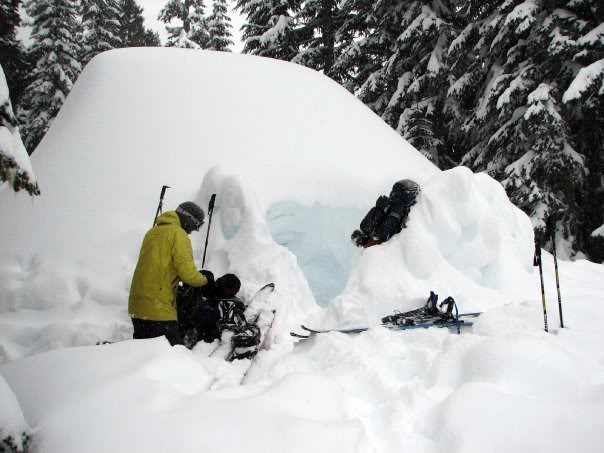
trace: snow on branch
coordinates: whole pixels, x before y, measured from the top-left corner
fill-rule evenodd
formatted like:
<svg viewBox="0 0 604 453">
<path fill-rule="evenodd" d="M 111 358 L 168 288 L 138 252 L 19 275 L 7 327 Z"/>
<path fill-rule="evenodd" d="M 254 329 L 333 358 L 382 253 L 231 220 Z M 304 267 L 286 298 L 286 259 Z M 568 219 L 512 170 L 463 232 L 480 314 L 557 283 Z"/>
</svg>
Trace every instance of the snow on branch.
<svg viewBox="0 0 604 453">
<path fill-rule="evenodd" d="M 16 119 L 13 112 L 9 96 L 9 92 L 2 67 L 0 65 L 0 191 L 6 182 L 15 192 L 24 189 L 31 195 L 38 195 L 40 192 L 34 176 L 29 157 L 21 139 Z"/>
<path fill-rule="evenodd" d="M 508 87 L 500 96 L 497 101 L 497 109 L 499 110 L 505 105 L 510 103 L 511 97 L 515 94 L 522 95 L 532 84 L 532 82 L 527 76 L 532 68 L 533 67 L 529 65 L 515 78 L 511 81 Z"/>
<path fill-rule="evenodd" d="M 469 23 L 466 27 L 451 43 L 448 50 L 448 54 L 451 55 L 457 50 L 462 48 L 466 41 L 470 35 L 474 27 L 474 23 Z"/>
<path fill-rule="evenodd" d="M 581 98 L 584 92 L 588 91 L 594 83 L 601 79 L 603 83 L 598 92 L 599 95 L 604 94 L 604 59 L 601 59 L 588 66 L 581 69 L 566 91 L 563 96 L 563 102 L 566 103 Z"/>
<path fill-rule="evenodd" d="M 273 16 L 269 22 L 275 24 L 263 34 L 260 38 L 260 42 L 263 44 L 272 44 L 277 42 L 281 36 L 283 36 L 286 32 L 293 17 L 290 17 L 281 15 L 279 16 Z"/>
<path fill-rule="evenodd" d="M 178 37 L 174 42 L 174 46 L 178 48 L 201 49 L 200 45 L 190 39 L 186 31 L 182 28 Z"/>
<path fill-rule="evenodd" d="M 439 39 L 437 43 L 430 55 L 430 58 L 427 67 L 427 71 L 433 76 L 439 73 L 443 68 L 443 62 L 444 58 L 445 48 L 447 38 L 444 34 L 439 37 Z"/>
<path fill-rule="evenodd" d="M 604 23 L 602 23 L 582 37 L 577 40 L 577 44 L 580 46 L 593 46 L 597 44 L 604 46 Z"/>
<path fill-rule="evenodd" d="M 422 13 L 416 17 L 406 30 L 400 35 L 398 39 L 403 42 L 410 40 L 415 36 L 420 35 L 431 30 L 440 28 L 444 23 L 434 12 L 429 6 L 425 5 L 422 8 Z"/>
<path fill-rule="evenodd" d="M 530 120 L 531 116 L 540 114 L 544 111 L 546 113 L 556 121 L 562 121 L 562 119 L 556 110 L 554 104 L 554 99 L 550 96 L 551 86 L 545 83 L 542 83 L 532 92 L 528 96 L 528 102 L 529 106 L 524 115 L 524 120 Z"/>
<path fill-rule="evenodd" d="M 536 15 L 539 9 L 538 5 L 532 0 L 528 0 L 516 6 L 506 18 L 503 26 L 516 25 L 516 34 L 520 35 L 529 30 L 536 20 Z"/>
<path fill-rule="evenodd" d="M 548 47 L 548 52 L 552 55 L 556 55 L 566 50 L 566 49 L 575 47 L 576 42 L 566 35 L 562 34 L 559 27 L 555 27 L 550 34 L 550 36 L 552 39 Z"/>
</svg>

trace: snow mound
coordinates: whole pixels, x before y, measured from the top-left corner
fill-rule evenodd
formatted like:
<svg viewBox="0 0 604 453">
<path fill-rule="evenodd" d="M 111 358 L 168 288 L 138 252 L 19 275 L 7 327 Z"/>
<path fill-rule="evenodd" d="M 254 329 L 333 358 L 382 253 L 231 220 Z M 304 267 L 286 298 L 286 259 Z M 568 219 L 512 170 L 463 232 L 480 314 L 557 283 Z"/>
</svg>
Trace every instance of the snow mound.
<svg viewBox="0 0 604 453">
<path fill-rule="evenodd" d="M 241 277 L 244 300 L 269 281 L 274 281 L 280 307 L 269 342 L 284 345 L 292 328 L 308 317 L 323 323 L 375 323 L 395 309 L 414 308 L 423 303 L 430 290 L 454 297 L 464 309 L 478 310 L 507 301 L 513 281 L 530 279 L 531 228 L 524 215 L 510 204 L 500 185 L 486 175 L 475 175 L 463 168 L 442 173 L 343 88 L 324 76 L 300 66 L 267 59 L 216 52 L 198 52 L 181 49 L 125 49 L 99 54 L 86 68 L 32 159 L 45 194 L 33 201 L 20 195 L 0 194 L 0 209 L 11 214 L 0 219 L 5 233 L 0 239 L 0 325 L 6 333 L 0 356 L 4 361 L 60 347 L 92 344 L 101 339 L 128 339 L 131 329 L 126 310 L 127 293 L 142 238 L 156 209 L 160 185 L 170 185 L 164 204 L 166 210 L 187 199 L 206 207 L 212 192 L 218 195 L 205 266 L 218 275 L 232 271 Z M 395 181 L 408 177 L 424 187 L 405 230 L 386 245 L 363 251 L 352 246 L 349 236 L 380 194 L 387 194 Z M 206 228 L 192 236 L 195 258 L 201 264 Z M 333 301 L 326 315 L 317 309 Z"/>
<path fill-rule="evenodd" d="M 125 339 L 130 329 L 126 311 L 128 289 L 142 239 L 156 211 L 161 185 L 169 185 L 163 209 L 173 209 L 182 201 L 193 200 L 206 207 L 212 192 L 217 193 L 216 226 L 210 237 L 206 266 L 217 274 L 230 271 L 242 275 L 243 295 L 249 295 L 269 280 L 276 282 L 278 295 L 290 311 L 280 316 L 300 319 L 317 309 L 310 288 L 324 304 L 343 289 L 356 256 L 347 252 L 338 279 L 325 290 L 307 270 L 328 250 L 335 233 L 313 235 L 300 263 L 289 251 L 300 251 L 293 243 L 286 249 L 275 241 L 283 215 L 274 215 L 279 206 L 321 207 L 325 214 L 321 231 L 344 231 L 336 248 L 351 250 L 347 236 L 377 193 L 388 190 L 392 182 L 407 176 L 422 182 L 439 171 L 352 95 L 325 76 L 297 65 L 244 55 L 162 48 L 158 49 L 123 49 L 100 54 L 86 67 L 52 126 L 32 157 L 38 180 L 45 190 L 36 200 L 1 192 L 0 209 L 9 214 L 1 217 L 0 260 L 0 322 L 8 337 L 2 344 L 4 360 L 63 346 L 90 344 L 98 339 Z M 191 236 L 197 261 L 201 265 L 206 229 Z M 339 226 L 337 215 L 342 210 L 352 212 L 345 227 Z M 267 229 L 266 211 L 273 213 Z M 310 263 L 305 270 L 288 271 Z"/>
<path fill-rule="evenodd" d="M 454 298 L 462 312 L 481 311 L 528 295 L 524 289 L 533 279 L 532 255 L 534 250 L 532 229 L 528 217 L 510 203 L 501 185 L 485 174 L 474 174 L 463 166 L 439 174 L 427 181 L 410 213 L 407 228 L 384 245 L 367 249 L 360 258 L 346 289 L 332 304 L 330 316 L 325 318 L 324 323 L 355 325 L 377 324 L 382 317 L 397 310 L 404 311 L 416 308 L 423 304 L 432 290 L 439 294 L 442 302 L 448 295 Z"/>
<path fill-rule="evenodd" d="M 292 373 L 270 386 L 262 385 L 208 390 L 232 364 L 208 357 L 200 348 L 192 352 L 181 346 L 172 348 L 164 338 L 148 340 L 127 341 L 112 345 L 65 349 L 42 354 L 5 365 L 1 370 L 20 397 L 28 420 L 44 429 L 38 434 L 37 445 L 44 451 L 75 452 L 85 450 L 90 452 L 155 451 L 188 452 L 193 451 L 247 451 L 252 452 L 283 451 L 284 440 L 293 447 L 287 451 L 361 451 L 365 434 L 361 423 L 348 417 L 345 410 L 346 396 L 341 388 L 321 376 L 302 373 Z M 60 369 L 72 371 L 67 375 L 56 374 Z M 39 385 L 39 376 L 45 376 L 43 385 Z M 35 373 L 23 373 L 35 369 Z"/>
</svg>

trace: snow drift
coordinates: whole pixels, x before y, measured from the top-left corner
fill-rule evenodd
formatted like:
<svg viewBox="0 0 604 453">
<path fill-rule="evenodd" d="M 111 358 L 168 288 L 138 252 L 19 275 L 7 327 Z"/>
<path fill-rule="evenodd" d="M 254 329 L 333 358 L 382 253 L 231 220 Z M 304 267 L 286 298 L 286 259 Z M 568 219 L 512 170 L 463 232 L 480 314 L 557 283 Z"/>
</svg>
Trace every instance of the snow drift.
<svg viewBox="0 0 604 453">
<path fill-rule="evenodd" d="M 323 305 L 343 292 L 360 253 L 349 244 L 349 235 L 376 198 L 399 179 L 412 178 L 422 184 L 441 173 L 348 92 L 329 79 L 302 67 L 272 60 L 220 53 L 167 49 L 128 49 L 101 54 L 88 65 L 46 137 L 32 157 L 44 194 L 33 202 L 25 197 L 2 193 L 0 201 L 4 215 L 0 270 L 2 311 L 12 316 L 19 309 L 44 309 L 56 315 L 28 346 L 31 352 L 68 344 L 89 344 L 99 337 L 120 338 L 128 329 L 124 311 L 127 291 L 141 240 L 154 214 L 161 185 L 170 185 L 165 204 L 166 210 L 189 198 L 206 207 L 211 193 L 218 193 L 215 229 L 211 237 L 207 267 L 218 274 L 232 270 L 243 278 L 244 297 L 270 279 L 276 282 L 278 293 L 288 306 L 288 320 L 298 320 L 315 310 L 313 298 Z M 526 256 L 514 254 L 517 248 L 531 249 L 529 232 L 494 181 L 468 173 L 452 178 L 456 187 L 434 182 L 435 197 L 428 190 L 414 213 L 433 226 L 433 233 L 447 229 L 446 243 L 435 244 L 418 223 L 412 240 L 401 245 L 426 258 L 419 280 L 425 280 L 445 259 L 472 279 L 492 265 L 490 273 L 503 269 L 502 261 L 525 268 Z M 386 294 L 396 285 L 388 302 L 376 308 L 374 316 L 394 306 L 407 289 L 415 304 L 433 281 L 416 286 L 417 274 L 402 277 L 381 287 Z M 437 207 L 439 193 L 450 192 L 450 201 L 463 194 L 467 213 L 478 196 L 481 208 L 468 218 L 447 226 L 446 211 L 459 208 L 454 202 Z M 96 327 L 97 310 L 115 312 L 115 323 Z M 14 358 L 26 353 L 22 345 L 4 344 L 4 354 Z M 484 217 L 504 216 L 509 222 L 500 229 Z M 191 238 L 200 259 L 204 232 Z M 78 326 L 65 319 L 65 308 L 78 313 Z M 508 235 L 516 236 L 514 251 L 502 246 Z M 469 244 L 474 243 L 474 254 L 459 262 Z M 480 244 L 490 243 L 488 257 L 480 256 Z M 467 244 L 453 251 L 457 239 Z"/>
<path fill-rule="evenodd" d="M 509 451 L 509 442 L 486 442 L 483 431 L 495 440 L 515 437 L 514 450 L 566 451 L 573 445 L 596 452 L 604 404 L 601 322 L 602 265 L 561 263 L 570 302 L 569 329 L 544 334 L 538 278 L 532 268 L 532 232 L 529 219 L 510 203 L 499 183 L 461 167 L 442 173 L 350 94 L 326 77 L 296 65 L 247 56 L 173 49 L 128 49 L 101 54 L 88 65 L 32 159 L 43 194 L 33 201 L 18 194 L 0 193 L 0 226 L 0 372 L 16 396 L 26 421 L 35 430 L 34 447 L 46 451 L 235 451 Z M 170 348 L 164 338 L 88 347 L 100 339 L 126 340 L 132 333 L 126 310 L 128 289 L 141 241 L 153 218 L 162 184 L 170 185 L 163 208 L 172 209 L 186 199 L 206 206 L 212 192 L 218 194 L 206 266 L 217 274 L 232 272 L 240 275 L 244 299 L 269 280 L 275 282 L 279 312 L 266 349 L 261 351 L 242 387 L 238 366 L 208 357 L 210 345 Z M 288 331 L 303 321 L 323 326 L 375 324 L 384 315 L 423 304 L 430 290 L 456 299 L 464 311 L 485 311 L 472 330 L 459 337 L 443 329 L 401 334 L 376 328 L 354 337 L 331 333 L 295 346 Z M 402 178 L 415 179 L 423 188 L 405 229 L 386 244 L 362 251 L 353 247 L 348 237 L 377 197 Z M 564 432 L 557 430 L 562 416 L 571 411 L 587 413 L 589 421 Z M 200 264 L 206 230 L 192 236 L 196 259 Z M 537 441 L 526 427 L 540 419 L 539 432 L 553 434 Z M 502 427 L 498 411 L 518 419 Z M 544 253 L 545 271 L 553 276 L 551 257 Z M 545 291 L 549 301 L 556 292 L 551 278 Z M 472 430 L 462 423 L 473 419 Z"/>
<path fill-rule="evenodd" d="M 261 212 L 283 199 L 309 205 L 365 209 L 380 190 L 387 190 L 392 181 L 411 175 L 422 181 L 438 171 L 351 95 L 330 80 L 308 69 L 271 60 L 206 52 L 196 54 L 172 49 L 130 49 L 101 54 L 87 66 L 49 132 L 31 158 L 45 188 L 43 198 L 33 201 L 3 193 L 1 207 L 12 215 L 3 217 L 2 257 L 13 261 L 3 268 L 14 274 L 42 269 L 54 286 L 63 286 L 58 301 L 37 293 L 47 306 L 74 302 L 81 298 L 80 290 L 61 283 L 66 273 L 77 272 L 79 282 L 94 282 L 93 288 L 125 288 L 143 231 L 150 225 L 162 184 L 170 185 L 165 208 L 172 208 L 185 199 L 195 199 L 206 207 L 209 194 L 199 190 L 203 178 L 210 169 L 220 165 L 224 174 L 237 175 L 254 191 L 248 198 L 258 201 Z M 17 293 L 7 296 L 16 307 L 28 303 Z M 321 250 L 321 243 L 314 243 L 313 249 Z M 219 206 L 227 201 L 218 197 Z M 192 238 L 199 244 L 201 235 Z M 335 185 L 345 190 L 332 190 Z"/>
</svg>

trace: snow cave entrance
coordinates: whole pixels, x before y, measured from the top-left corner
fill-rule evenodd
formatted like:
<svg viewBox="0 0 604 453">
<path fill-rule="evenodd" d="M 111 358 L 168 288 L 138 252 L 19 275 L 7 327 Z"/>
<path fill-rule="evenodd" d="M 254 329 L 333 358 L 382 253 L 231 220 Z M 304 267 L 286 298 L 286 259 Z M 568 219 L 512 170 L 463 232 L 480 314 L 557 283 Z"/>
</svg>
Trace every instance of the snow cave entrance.
<svg viewBox="0 0 604 453">
<path fill-rule="evenodd" d="M 325 306 L 335 297 L 342 293 L 346 286 L 351 272 L 356 264 L 361 251 L 350 242 L 350 235 L 358 225 L 364 214 L 362 210 L 357 208 L 328 206 L 317 204 L 306 206 L 294 201 L 280 201 L 271 205 L 267 211 L 267 220 L 273 240 L 286 248 L 297 257 L 298 265 L 306 277 L 318 305 Z"/>
</svg>

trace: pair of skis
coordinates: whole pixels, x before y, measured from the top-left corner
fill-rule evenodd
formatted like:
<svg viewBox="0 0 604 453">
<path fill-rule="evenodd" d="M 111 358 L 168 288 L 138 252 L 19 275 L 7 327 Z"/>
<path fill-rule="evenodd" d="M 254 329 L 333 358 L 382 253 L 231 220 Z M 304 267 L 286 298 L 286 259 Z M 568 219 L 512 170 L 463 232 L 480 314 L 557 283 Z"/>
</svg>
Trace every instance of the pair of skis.
<svg viewBox="0 0 604 453">
<path fill-rule="evenodd" d="M 458 335 L 462 327 L 470 327 L 474 323 L 468 319 L 479 317 L 482 312 L 466 313 L 452 315 L 451 310 L 457 308 L 451 297 L 449 302 L 443 302 L 449 304 L 448 310 L 444 313 L 434 309 L 436 301 L 433 297 L 438 297 L 432 293 L 427 304 L 433 302 L 431 307 L 427 305 L 424 307 L 404 313 L 400 313 L 387 317 L 383 318 L 382 323 L 374 327 L 382 327 L 391 330 L 401 331 L 414 329 L 439 328 L 456 328 Z M 295 332 L 290 332 L 290 336 L 300 339 L 309 339 L 312 335 L 333 332 L 337 332 L 347 334 L 357 334 L 371 329 L 373 327 L 368 327 L 325 329 L 316 329 L 301 325 L 301 329 L 306 331 L 302 334 Z"/>
</svg>

